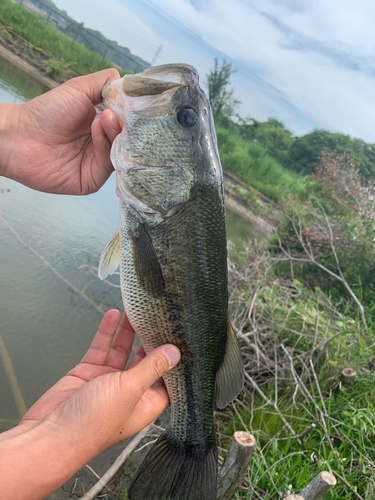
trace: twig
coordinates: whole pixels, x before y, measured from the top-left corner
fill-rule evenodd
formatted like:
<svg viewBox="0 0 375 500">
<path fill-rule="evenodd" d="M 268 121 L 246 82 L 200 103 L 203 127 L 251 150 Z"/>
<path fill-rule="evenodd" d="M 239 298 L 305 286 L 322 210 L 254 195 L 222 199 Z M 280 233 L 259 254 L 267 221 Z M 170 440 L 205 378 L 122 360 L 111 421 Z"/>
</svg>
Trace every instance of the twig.
<svg viewBox="0 0 375 500">
<path fill-rule="evenodd" d="M 100 480 L 100 476 L 96 473 L 92 467 L 87 464 L 84 466 L 89 469 L 96 478 Z M 106 484 L 105 486 L 108 491 L 111 491 L 109 487 Z"/>
<path fill-rule="evenodd" d="M 312 424 L 299 434 L 297 435 L 286 437 L 281 438 L 277 438 L 277 441 L 286 441 L 290 439 L 296 439 L 301 438 L 305 436 L 315 429 L 316 429 L 316 424 L 312 423 Z"/>
<path fill-rule="evenodd" d="M 286 427 L 288 428 L 290 432 L 294 435 L 296 435 L 295 431 L 293 429 L 290 425 L 286 420 L 284 416 L 281 412 L 276 404 L 270 399 L 266 396 L 254 380 L 249 374 L 245 372 L 245 377 L 249 380 L 256 390 L 257 390 L 264 400 L 274 408 Z"/>
<path fill-rule="evenodd" d="M 358 494 L 346 480 L 345 478 L 340 475 L 340 474 L 333 470 L 332 469 L 332 474 L 334 475 L 344 483 L 347 488 L 349 488 L 356 497 L 361 500 L 365 500 L 362 496 Z"/>
<path fill-rule="evenodd" d="M 101 478 L 80 500 L 93 500 L 97 495 L 107 484 L 113 477 L 126 460 L 127 460 L 136 447 L 137 447 L 146 435 L 152 426 L 150 423 L 148 426 L 138 433 L 118 457 L 113 464 Z"/>
</svg>

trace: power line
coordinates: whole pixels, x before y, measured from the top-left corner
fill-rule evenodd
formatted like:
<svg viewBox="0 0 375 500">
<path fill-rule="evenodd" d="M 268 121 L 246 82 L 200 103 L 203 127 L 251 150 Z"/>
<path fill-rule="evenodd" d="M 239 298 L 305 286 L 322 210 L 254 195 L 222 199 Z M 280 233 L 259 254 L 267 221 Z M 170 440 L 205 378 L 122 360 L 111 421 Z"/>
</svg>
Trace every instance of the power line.
<svg viewBox="0 0 375 500">
<path fill-rule="evenodd" d="M 174 27 L 178 27 L 182 31 L 199 45 L 232 63 L 247 78 L 255 81 L 269 92 L 286 101 L 305 115 L 323 124 L 327 127 L 337 132 L 341 132 L 326 120 L 298 103 L 292 99 L 286 94 L 264 80 L 253 72 L 247 67 L 202 38 L 166 12 L 149 0 L 136 0 L 141 4 L 170 25 Z"/>
</svg>

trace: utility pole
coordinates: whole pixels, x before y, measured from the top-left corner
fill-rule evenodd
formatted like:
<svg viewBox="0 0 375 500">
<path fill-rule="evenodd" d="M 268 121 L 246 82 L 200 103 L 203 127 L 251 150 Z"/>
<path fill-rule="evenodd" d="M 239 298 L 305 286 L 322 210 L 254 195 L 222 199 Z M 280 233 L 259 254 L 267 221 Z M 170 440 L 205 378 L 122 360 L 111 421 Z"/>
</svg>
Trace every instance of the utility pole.
<svg viewBox="0 0 375 500">
<path fill-rule="evenodd" d="M 151 63 L 151 66 L 154 66 L 156 61 L 156 60 L 160 54 L 162 50 L 163 45 L 161 44 L 159 48 L 157 50 L 155 54 Z"/>
</svg>

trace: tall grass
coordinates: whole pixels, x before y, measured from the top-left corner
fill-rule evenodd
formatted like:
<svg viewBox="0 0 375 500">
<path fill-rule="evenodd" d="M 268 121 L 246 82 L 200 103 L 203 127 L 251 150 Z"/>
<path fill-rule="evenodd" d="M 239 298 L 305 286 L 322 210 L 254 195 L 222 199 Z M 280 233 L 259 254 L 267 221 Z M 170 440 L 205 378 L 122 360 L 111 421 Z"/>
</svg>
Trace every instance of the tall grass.
<svg viewBox="0 0 375 500">
<path fill-rule="evenodd" d="M 306 193 L 308 188 L 313 184 L 308 177 L 300 177 L 284 168 L 276 161 L 268 155 L 266 150 L 263 146 L 256 142 L 250 142 L 243 139 L 234 131 L 230 131 L 218 125 L 216 130 L 221 161 L 224 169 L 236 175 L 246 183 L 254 187 L 274 201 L 278 201 L 287 194 L 298 195 L 301 199 Z"/>
<path fill-rule="evenodd" d="M 48 23 L 45 17 L 40 14 L 34 13 L 29 11 L 22 6 L 17 4 L 13 4 L 10 0 L 0 0 L 0 21 L 8 27 L 27 40 L 76 72 L 80 74 L 86 74 L 103 69 L 107 68 L 112 66 L 111 62 L 97 54 L 88 50 L 87 48 L 54 29 L 53 25 Z"/>
</svg>

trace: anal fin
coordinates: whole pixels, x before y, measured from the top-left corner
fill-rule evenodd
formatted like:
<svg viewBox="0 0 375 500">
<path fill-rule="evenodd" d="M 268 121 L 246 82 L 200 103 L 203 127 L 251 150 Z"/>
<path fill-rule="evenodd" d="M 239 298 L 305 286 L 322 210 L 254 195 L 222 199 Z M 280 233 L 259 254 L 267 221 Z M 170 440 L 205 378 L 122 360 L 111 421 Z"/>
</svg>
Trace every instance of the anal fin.
<svg viewBox="0 0 375 500">
<path fill-rule="evenodd" d="M 242 358 L 237 339 L 229 320 L 228 321 L 228 327 L 226 349 L 224 359 L 216 375 L 216 405 L 219 409 L 223 408 L 233 400 L 241 391 L 243 387 L 244 373 Z"/>
<path fill-rule="evenodd" d="M 120 260 L 120 245 L 119 230 L 117 230 L 103 251 L 101 257 L 98 270 L 98 275 L 101 280 L 103 280 L 109 275 L 113 274 L 119 266 Z"/>
</svg>

